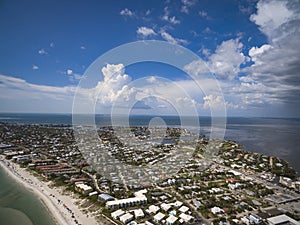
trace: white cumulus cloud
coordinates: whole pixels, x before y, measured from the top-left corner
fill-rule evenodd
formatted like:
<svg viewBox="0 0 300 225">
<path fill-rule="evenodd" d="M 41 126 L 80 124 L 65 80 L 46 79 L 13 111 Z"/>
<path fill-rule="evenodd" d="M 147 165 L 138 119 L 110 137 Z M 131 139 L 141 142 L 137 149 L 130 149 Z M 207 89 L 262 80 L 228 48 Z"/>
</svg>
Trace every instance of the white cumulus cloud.
<svg viewBox="0 0 300 225">
<path fill-rule="evenodd" d="M 183 0 L 181 1 L 183 5 L 182 4 L 181 11 L 182 12 L 187 14 L 189 13 L 189 9 L 193 7 L 197 2 L 197 0 Z"/>
<path fill-rule="evenodd" d="M 179 44 L 177 45 L 184 44 L 188 44 L 188 41 L 183 39 L 177 38 L 174 37 L 165 31 L 161 31 L 161 33 L 160 33 L 162 38 L 166 40 L 168 42 L 172 44 Z"/>
<path fill-rule="evenodd" d="M 49 53 L 44 50 L 46 49 L 40 49 L 38 52 L 38 54 L 43 55 L 47 55 Z"/>
<path fill-rule="evenodd" d="M 142 36 L 145 37 L 153 35 L 156 35 L 156 32 L 152 29 L 147 27 L 141 26 L 143 27 L 139 27 L 136 32 L 138 32 L 136 33 Z"/>
<path fill-rule="evenodd" d="M 165 7 L 164 10 L 164 14 L 162 18 L 162 20 L 166 21 L 174 25 L 179 24 L 180 24 L 180 20 L 179 20 L 174 16 L 170 16 L 170 11 L 168 7 Z"/>
<path fill-rule="evenodd" d="M 194 75 L 204 75 L 208 73 L 214 73 L 217 77 L 231 80 L 237 76 L 240 71 L 240 67 L 248 58 L 243 54 L 241 50 L 243 45 L 236 39 L 232 39 L 227 41 L 224 41 L 218 46 L 213 54 L 209 56 L 207 61 L 203 61 L 202 59 L 193 62 L 185 66 L 185 70 L 190 73 Z"/>
<path fill-rule="evenodd" d="M 32 70 L 38 70 L 40 68 L 36 65 L 33 65 L 32 68 Z"/>
<path fill-rule="evenodd" d="M 73 74 L 73 70 L 69 69 L 67 69 L 66 72 L 67 75 L 72 75 Z"/>
<path fill-rule="evenodd" d="M 257 13 L 250 16 L 250 19 L 259 26 L 260 30 L 269 37 L 271 41 L 275 41 L 288 33 L 294 30 L 285 29 L 286 26 L 292 21 L 300 19 L 299 8 L 299 1 L 295 1 L 279 0 L 272 1 L 268 0 L 269 1 L 259 1 L 257 4 Z M 282 29 L 284 29 L 284 33 L 281 32 Z M 298 3 L 298 8 L 297 6 Z"/>
<path fill-rule="evenodd" d="M 134 13 L 130 10 L 128 8 L 124 8 L 126 9 L 122 9 L 120 12 L 120 15 L 124 16 L 133 17 L 134 15 Z"/>
</svg>

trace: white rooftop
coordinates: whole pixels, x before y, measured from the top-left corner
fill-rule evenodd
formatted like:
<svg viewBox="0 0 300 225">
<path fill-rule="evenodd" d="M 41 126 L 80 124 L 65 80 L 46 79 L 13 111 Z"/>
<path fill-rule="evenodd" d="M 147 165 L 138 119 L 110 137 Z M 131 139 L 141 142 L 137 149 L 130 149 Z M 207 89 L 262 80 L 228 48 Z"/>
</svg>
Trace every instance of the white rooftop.
<svg viewBox="0 0 300 225">
<path fill-rule="evenodd" d="M 187 206 L 183 206 L 179 208 L 179 211 L 183 213 L 187 212 L 188 210 L 189 212 L 189 208 Z"/>
<path fill-rule="evenodd" d="M 166 220 L 167 223 L 170 224 L 174 224 L 178 219 L 178 218 L 172 215 L 170 215 Z"/>
<path fill-rule="evenodd" d="M 140 218 L 145 216 L 143 210 L 141 209 L 138 209 L 134 210 L 135 219 L 136 218 Z"/>
<path fill-rule="evenodd" d="M 183 205 L 184 204 L 180 201 L 176 201 L 175 203 L 172 204 L 176 207 L 179 207 Z"/>
<path fill-rule="evenodd" d="M 179 216 L 180 218 L 184 220 L 184 222 L 188 222 L 193 219 L 193 217 L 187 214 L 183 213 L 182 212 Z"/>
<path fill-rule="evenodd" d="M 92 187 L 89 186 L 85 184 L 81 183 L 77 183 L 76 186 L 76 187 L 81 189 L 85 191 L 89 191 L 92 190 Z"/>
<path fill-rule="evenodd" d="M 168 211 L 171 207 L 171 204 L 163 203 L 160 205 L 161 207 L 164 211 Z"/>
<path fill-rule="evenodd" d="M 122 215 L 126 213 L 121 209 L 119 209 L 111 213 L 111 215 L 113 218 L 117 218 Z"/>
<path fill-rule="evenodd" d="M 300 225 L 300 222 L 298 222 L 290 217 L 286 215 L 278 215 L 280 216 L 271 217 L 267 219 L 269 223 L 270 224 L 274 225 L 283 223 L 288 222 L 289 222 L 295 225 Z"/>
<path fill-rule="evenodd" d="M 147 197 L 143 194 L 147 192 L 147 190 L 142 190 L 134 193 L 135 197 L 125 199 L 121 199 L 117 200 L 109 201 L 105 204 L 108 206 L 110 206 L 118 204 L 123 204 L 124 202 L 124 204 L 132 202 L 134 202 L 147 201 Z"/>
<path fill-rule="evenodd" d="M 157 213 L 154 217 L 154 220 L 159 221 L 160 221 L 166 216 L 162 213 L 161 212 Z"/>
<path fill-rule="evenodd" d="M 133 215 L 129 213 L 127 213 L 125 214 L 120 217 L 120 221 L 122 222 L 126 222 L 132 219 L 133 219 Z"/>
<path fill-rule="evenodd" d="M 150 205 L 147 211 L 149 213 L 154 213 L 158 212 L 160 208 L 159 207 L 154 205 Z"/>
</svg>

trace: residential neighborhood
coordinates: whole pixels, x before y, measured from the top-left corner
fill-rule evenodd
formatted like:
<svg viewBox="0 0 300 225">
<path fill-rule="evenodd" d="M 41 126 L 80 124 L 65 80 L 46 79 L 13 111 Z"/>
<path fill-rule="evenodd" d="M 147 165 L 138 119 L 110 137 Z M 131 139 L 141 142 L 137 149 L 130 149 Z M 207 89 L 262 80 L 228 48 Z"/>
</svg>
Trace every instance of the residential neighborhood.
<svg viewBox="0 0 300 225">
<path fill-rule="evenodd" d="M 86 152 L 79 151 L 72 127 L 61 125 L 35 125 L 7 124 L 1 123 L 0 152 L 9 163 L 16 163 L 27 168 L 32 173 L 78 194 L 98 210 L 114 224 L 143 225 L 174 224 L 271 224 L 299 224 L 300 214 L 300 182 L 294 170 L 282 159 L 243 150 L 241 145 L 233 141 L 221 140 L 209 140 L 203 135 L 196 135 L 185 129 L 173 128 L 168 128 L 163 141 L 158 142 L 155 136 L 151 136 L 151 130 L 145 127 L 137 127 L 125 128 L 130 130 L 130 135 L 136 139 L 135 148 L 127 144 L 114 134 L 112 127 L 102 127 L 97 130 L 99 137 L 99 144 L 84 143 L 86 150 L 94 157 L 85 159 Z M 130 165 L 141 166 L 158 163 L 174 154 L 182 148 L 187 149 L 195 146 L 192 155 L 178 171 L 165 178 L 157 179 L 157 182 L 144 182 L 138 183 L 120 182 L 120 173 L 112 172 L 101 174 L 97 168 L 105 150 L 114 158 Z"/>
</svg>

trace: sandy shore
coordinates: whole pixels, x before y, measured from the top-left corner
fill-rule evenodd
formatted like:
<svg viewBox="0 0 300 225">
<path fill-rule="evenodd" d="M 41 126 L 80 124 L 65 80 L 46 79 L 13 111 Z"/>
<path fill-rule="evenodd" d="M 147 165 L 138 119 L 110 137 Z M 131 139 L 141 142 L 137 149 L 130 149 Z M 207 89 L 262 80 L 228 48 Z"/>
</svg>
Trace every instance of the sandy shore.
<svg viewBox="0 0 300 225">
<path fill-rule="evenodd" d="M 18 164 L 5 160 L 3 156 L 0 156 L 0 164 L 9 175 L 18 182 L 23 185 L 29 190 L 30 190 L 40 198 L 44 203 L 56 221 L 60 225 L 72 225 L 76 224 L 87 225 L 98 225 L 96 218 L 83 213 L 79 208 L 79 206 L 75 204 L 76 200 L 70 196 L 61 194 L 61 188 L 49 188 L 47 184 L 41 181 L 36 177 L 28 172 L 25 168 L 21 168 Z"/>
</svg>

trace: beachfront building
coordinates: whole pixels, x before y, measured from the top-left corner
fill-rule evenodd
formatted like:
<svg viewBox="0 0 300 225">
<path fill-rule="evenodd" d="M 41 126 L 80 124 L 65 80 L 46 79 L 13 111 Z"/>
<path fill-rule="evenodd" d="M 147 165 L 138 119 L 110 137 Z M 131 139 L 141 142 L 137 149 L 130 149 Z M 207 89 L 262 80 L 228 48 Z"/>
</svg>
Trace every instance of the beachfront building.
<svg viewBox="0 0 300 225">
<path fill-rule="evenodd" d="M 93 188 L 88 185 L 87 185 L 83 183 L 76 183 L 75 186 L 75 190 L 82 193 L 83 194 L 87 194 L 93 191 Z"/>
<path fill-rule="evenodd" d="M 36 167 L 37 170 L 41 172 L 45 175 L 48 176 L 52 174 L 57 175 L 55 176 L 66 174 L 75 174 L 79 173 L 79 170 L 76 169 L 67 165 L 61 164 L 55 164 L 55 165 L 37 166 Z"/>
<path fill-rule="evenodd" d="M 33 154 L 20 155 L 14 156 L 13 155 L 12 160 L 18 162 L 18 163 L 22 163 L 28 161 L 37 157 L 37 154 L 33 153 Z"/>
<path fill-rule="evenodd" d="M 125 199 L 121 199 L 117 200 L 109 201 L 106 203 L 106 207 L 112 209 L 120 208 L 124 208 L 131 207 L 137 205 L 147 204 L 147 198 L 145 195 L 146 192 L 147 194 L 147 190 L 142 190 L 134 193 L 135 197 Z"/>
</svg>

